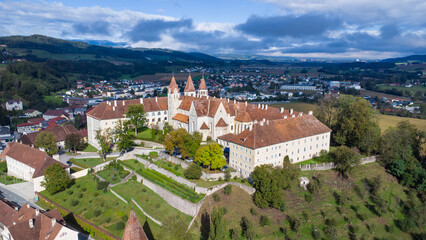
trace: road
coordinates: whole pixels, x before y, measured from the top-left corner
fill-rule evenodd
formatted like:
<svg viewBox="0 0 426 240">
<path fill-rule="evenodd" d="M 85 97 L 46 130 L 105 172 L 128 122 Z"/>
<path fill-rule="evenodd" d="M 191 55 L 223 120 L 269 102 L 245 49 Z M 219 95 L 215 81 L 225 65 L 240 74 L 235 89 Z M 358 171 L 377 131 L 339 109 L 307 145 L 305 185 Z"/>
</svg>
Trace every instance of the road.
<svg viewBox="0 0 426 240">
<path fill-rule="evenodd" d="M 0 197 L 5 198 L 12 202 L 16 205 L 20 207 L 27 203 L 34 207 L 39 208 L 38 206 L 30 202 L 22 197 L 11 191 L 6 188 L 4 184 L 0 184 Z"/>
</svg>

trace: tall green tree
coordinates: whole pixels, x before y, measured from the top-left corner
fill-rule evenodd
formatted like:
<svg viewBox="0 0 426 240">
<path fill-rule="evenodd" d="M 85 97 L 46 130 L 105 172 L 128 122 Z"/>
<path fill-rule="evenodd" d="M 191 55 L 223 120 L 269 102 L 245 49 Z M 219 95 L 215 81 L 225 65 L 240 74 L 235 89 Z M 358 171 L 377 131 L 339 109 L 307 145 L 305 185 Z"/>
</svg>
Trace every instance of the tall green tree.
<svg viewBox="0 0 426 240">
<path fill-rule="evenodd" d="M 347 176 L 347 172 L 348 173 L 356 166 L 360 164 L 360 157 L 358 153 L 353 149 L 349 148 L 345 146 L 338 146 L 340 147 L 336 147 L 335 151 L 333 153 L 335 159 L 336 167 L 335 169 L 343 176 Z"/>
<path fill-rule="evenodd" d="M 210 220 L 210 229 L 209 240 L 219 240 L 226 239 L 228 234 L 228 232 L 226 228 L 226 223 L 223 217 L 224 213 L 222 208 L 218 208 L 214 207 L 213 210 Z"/>
<path fill-rule="evenodd" d="M 339 145 L 345 145 L 349 147 L 356 147 L 361 150 L 361 141 L 369 131 L 369 129 L 374 128 L 378 128 L 375 110 L 371 106 L 369 102 L 362 98 L 346 95 L 339 98 L 337 105 L 336 116 L 336 122 L 332 125 L 333 133 L 333 141 Z M 377 129 L 373 129 L 373 133 L 377 131 Z M 377 136 L 374 134 L 370 134 L 370 136 Z"/>
<path fill-rule="evenodd" d="M 282 203 L 281 194 L 282 188 L 281 173 L 279 168 L 276 168 L 270 165 L 259 165 L 261 166 L 256 166 L 252 174 L 252 178 L 254 187 L 256 191 L 253 196 L 253 200 L 256 205 L 262 208 L 272 207 L 278 209 Z"/>
<path fill-rule="evenodd" d="M 45 131 L 41 131 L 37 136 L 35 140 L 35 145 L 37 148 L 41 148 L 44 149 L 49 156 L 53 156 L 52 155 L 57 153 L 58 152 L 58 148 L 56 144 L 56 137 L 53 133 Z"/>
<path fill-rule="evenodd" d="M 113 133 L 117 147 L 120 151 L 128 151 L 134 144 L 130 131 L 130 124 L 128 120 L 118 120 L 116 124 L 114 129 L 114 133 Z"/>
<path fill-rule="evenodd" d="M 100 148 L 98 152 L 101 156 L 104 161 L 106 160 L 106 156 L 109 151 L 110 151 L 112 144 L 112 139 L 111 128 L 110 130 L 109 128 L 102 131 L 103 130 L 98 130 L 97 129 L 95 138 L 100 146 Z"/>
<path fill-rule="evenodd" d="M 220 169 L 224 166 L 226 165 L 226 160 L 223 155 L 223 152 L 219 144 L 215 143 L 210 143 L 208 144 L 203 146 L 199 148 L 196 152 L 194 161 L 199 164 L 209 168 L 212 169 Z"/>
<path fill-rule="evenodd" d="M 193 134 L 189 134 L 185 129 L 181 128 L 180 129 L 174 130 L 173 130 L 166 135 L 164 144 L 167 151 L 173 152 L 174 148 L 178 148 L 183 158 L 190 158 L 195 156 L 197 150 L 200 146 L 202 139 L 202 135 L 198 132 L 194 132 Z"/>
<path fill-rule="evenodd" d="M 129 105 L 126 111 L 126 117 L 129 118 L 130 123 L 132 124 L 135 130 L 135 136 L 137 135 L 138 131 L 138 129 L 144 126 L 146 122 L 146 114 L 144 108 L 145 107 L 141 104 L 133 104 Z"/>
<path fill-rule="evenodd" d="M 51 166 L 47 168 L 46 168 L 44 176 L 44 181 L 42 181 L 41 186 L 44 186 L 46 189 L 50 194 L 54 194 L 63 190 L 67 188 L 71 182 L 71 180 L 67 172 L 60 164 L 56 163 Z"/>
<path fill-rule="evenodd" d="M 320 121 L 326 125 L 331 128 L 334 123 L 336 119 L 336 114 L 337 98 L 333 97 L 328 97 L 330 98 L 323 98 L 319 100 L 319 107 L 317 111 L 316 115 Z"/>
<path fill-rule="evenodd" d="M 300 169 L 297 165 L 291 164 L 290 160 L 288 156 L 285 156 L 283 160 L 283 165 L 279 172 L 280 174 L 279 180 L 281 181 L 280 184 L 283 189 L 290 189 L 297 184 L 300 176 Z"/>
<path fill-rule="evenodd" d="M 82 150 L 86 147 L 85 146 L 83 139 L 80 134 L 76 133 L 72 133 L 74 134 L 67 135 L 65 141 L 65 146 L 66 148 L 74 151 L 75 152 L 78 150 Z"/>
</svg>

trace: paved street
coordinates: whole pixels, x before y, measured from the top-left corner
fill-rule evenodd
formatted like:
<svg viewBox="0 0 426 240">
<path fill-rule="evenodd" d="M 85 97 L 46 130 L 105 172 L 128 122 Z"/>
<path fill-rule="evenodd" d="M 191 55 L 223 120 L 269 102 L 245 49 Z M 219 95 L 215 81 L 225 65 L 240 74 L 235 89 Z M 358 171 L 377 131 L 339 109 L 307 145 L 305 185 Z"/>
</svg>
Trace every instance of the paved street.
<svg viewBox="0 0 426 240">
<path fill-rule="evenodd" d="M 26 203 L 30 204 L 31 206 L 39 208 L 39 207 L 35 205 L 26 199 L 24 197 L 20 196 L 14 192 L 13 192 L 6 187 L 9 187 L 3 184 L 0 184 L 0 197 L 5 198 L 17 205 L 21 207 L 23 205 Z"/>
</svg>

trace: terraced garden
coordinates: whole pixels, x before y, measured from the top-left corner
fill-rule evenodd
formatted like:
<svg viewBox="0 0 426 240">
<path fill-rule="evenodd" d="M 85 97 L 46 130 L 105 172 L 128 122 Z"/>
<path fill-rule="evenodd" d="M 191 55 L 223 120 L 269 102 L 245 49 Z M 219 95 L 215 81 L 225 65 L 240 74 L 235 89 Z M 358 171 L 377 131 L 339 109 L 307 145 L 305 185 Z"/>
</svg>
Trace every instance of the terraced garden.
<svg viewBox="0 0 426 240">
<path fill-rule="evenodd" d="M 190 201 L 196 203 L 200 201 L 205 195 L 195 193 L 195 191 L 183 184 L 181 184 L 166 176 L 153 170 L 149 169 L 145 169 L 144 165 L 136 160 L 128 160 L 120 162 L 124 165 L 136 171 L 140 175 L 150 181 L 160 186 L 174 194 L 182 198 Z"/>
</svg>

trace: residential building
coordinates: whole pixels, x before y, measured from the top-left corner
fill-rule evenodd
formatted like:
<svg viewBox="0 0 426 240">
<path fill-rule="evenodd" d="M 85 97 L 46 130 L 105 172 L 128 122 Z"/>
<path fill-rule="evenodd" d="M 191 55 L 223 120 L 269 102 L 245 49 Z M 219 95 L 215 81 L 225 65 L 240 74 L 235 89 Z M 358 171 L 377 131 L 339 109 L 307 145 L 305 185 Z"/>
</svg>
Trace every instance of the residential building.
<svg viewBox="0 0 426 240">
<path fill-rule="evenodd" d="M 317 86 L 313 85 L 302 85 L 299 84 L 295 85 L 281 85 L 280 89 L 283 90 L 287 90 L 304 91 L 317 91 L 321 90 L 315 87 Z"/>
<path fill-rule="evenodd" d="M 34 191 L 40 192 L 44 190 L 44 186 L 41 186 L 41 182 L 44 181 L 44 173 L 46 169 L 54 164 L 59 164 L 69 172 L 68 166 L 56 160 L 49 156 L 44 152 L 26 145 L 22 144 L 18 142 L 13 142 L 8 144 L 4 151 L 0 155 L 0 159 L 5 160 L 7 164 L 7 175 L 22 179 L 34 183 Z"/>
<path fill-rule="evenodd" d="M 16 99 L 12 99 L 12 100 L 7 101 L 4 105 L 7 111 L 18 110 L 23 110 L 23 103 L 21 99 L 17 100 Z"/>
<path fill-rule="evenodd" d="M 29 109 L 25 111 L 24 114 L 25 116 L 29 117 L 34 118 L 42 114 L 40 111 L 33 109 Z"/>
<path fill-rule="evenodd" d="M 56 138 L 56 142 L 59 149 L 64 149 L 65 147 L 65 141 L 67 136 L 73 134 L 79 134 L 79 131 L 71 124 L 65 124 L 67 125 L 48 128 L 35 132 L 23 135 L 18 139 L 18 142 L 33 147 L 35 147 L 35 141 L 37 136 L 42 132 L 49 132 L 53 134 Z"/>
<path fill-rule="evenodd" d="M 42 129 L 42 123 L 40 122 L 29 122 L 27 123 L 22 123 L 17 125 L 17 132 L 23 134 L 27 134 L 31 133 L 36 132 Z"/>
<path fill-rule="evenodd" d="M 3 144 L 5 144 L 14 140 L 15 139 L 14 135 L 11 134 L 11 131 L 9 126 L 0 126 L 0 142 Z"/>
<path fill-rule="evenodd" d="M 59 117 L 63 117 L 67 119 L 69 119 L 69 116 L 64 112 L 66 111 L 60 110 L 49 110 L 43 114 L 43 118 L 47 121 L 51 119 L 53 119 Z"/>
<path fill-rule="evenodd" d="M 79 239 L 78 232 L 67 227 L 65 221 L 57 209 L 45 212 L 34 208 L 27 204 L 25 204 L 19 209 L 11 203 L 4 199 L 0 200 L 0 218 L 1 236 L 3 240 L 19 240 L 23 239 L 40 240 L 75 240 Z"/>
</svg>

